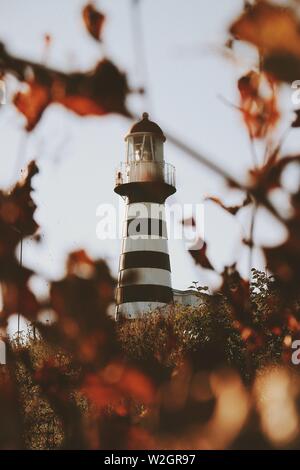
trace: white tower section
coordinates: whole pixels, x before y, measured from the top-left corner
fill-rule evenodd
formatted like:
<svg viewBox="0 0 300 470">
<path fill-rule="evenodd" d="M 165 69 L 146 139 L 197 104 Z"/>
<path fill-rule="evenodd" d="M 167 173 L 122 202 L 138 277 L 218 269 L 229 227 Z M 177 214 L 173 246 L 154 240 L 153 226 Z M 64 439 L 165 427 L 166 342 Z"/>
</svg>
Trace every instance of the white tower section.
<svg viewBox="0 0 300 470">
<path fill-rule="evenodd" d="M 116 297 L 116 317 L 135 318 L 150 311 L 157 307 L 173 302 L 173 293 L 171 285 L 171 274 L 167 238 L 167 232 L 164 203 L 168 196 L 175 193 L 175 168 L 164 161 L 163 148 L 165 137 L 160 127 L 148 119 L 148 114 L 144 112 L 142 120 L 133 125 L 125 139 L 127 145 L 126 160 L 117 170 L 115 192 L 125 198 L 127 207 L 125 218 Z"/>
</svg>

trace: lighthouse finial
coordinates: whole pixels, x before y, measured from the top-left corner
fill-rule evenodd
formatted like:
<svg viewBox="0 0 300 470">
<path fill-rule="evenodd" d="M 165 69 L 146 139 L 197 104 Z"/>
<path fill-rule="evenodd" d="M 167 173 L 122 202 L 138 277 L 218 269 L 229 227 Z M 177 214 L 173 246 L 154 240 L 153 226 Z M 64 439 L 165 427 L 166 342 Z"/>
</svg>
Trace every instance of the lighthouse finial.
<svg viewBox="0 0 300 470">
<path fill-rule="evenodd" d="M 149 118 L 149 114 L 147 112 L 143 112 L 142 117 L 144 119 L 148 119 Z"/>
</svg>

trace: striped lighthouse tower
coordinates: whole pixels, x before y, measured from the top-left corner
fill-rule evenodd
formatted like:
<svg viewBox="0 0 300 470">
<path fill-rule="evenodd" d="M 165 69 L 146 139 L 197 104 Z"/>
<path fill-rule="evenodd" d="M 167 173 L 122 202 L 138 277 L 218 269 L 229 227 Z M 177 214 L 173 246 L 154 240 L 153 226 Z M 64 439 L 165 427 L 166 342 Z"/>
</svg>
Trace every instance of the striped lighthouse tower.
<svg viewBox="0 0 300 470">
<path fill-rule="evenodd" d="M 126 214 L 124 223 L 122 245 L 116 294 L 116 318 L 135 318 L 150 311 L 173 301 L 173 293 L 171 283 L 171 275 L 167 236 L 167 232 L 164 203 L 168 196 L 175 193 L 175 170 L 173 166 L 164 162 L 163 149 L 165 137 L 160 127 L 155 123 L 149 120 L 148 114 L 144 113 L 142 119 L 133 125 L 125 139 L 127 145 L 126 160 L 117 171 L 115 192 L 123 197 L 126 202 Z"/>
</svg>

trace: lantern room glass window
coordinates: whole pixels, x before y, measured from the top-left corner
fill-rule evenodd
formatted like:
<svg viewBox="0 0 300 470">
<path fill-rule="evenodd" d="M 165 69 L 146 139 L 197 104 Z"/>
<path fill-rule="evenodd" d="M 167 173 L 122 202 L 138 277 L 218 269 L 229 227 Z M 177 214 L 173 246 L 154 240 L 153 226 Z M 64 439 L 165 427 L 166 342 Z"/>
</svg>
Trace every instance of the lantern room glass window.
<svg viewBox="0 0 300 470">
<path fill-rule="evenodd" d="M 127 138 L 127 163 L 136 162 L 149 162 L 154 161 L 163 162 L 163 144 L 162 140 L 157 138 L 154 134 L 148 133 L 143 133 L 139 134 L 137 133 L 134 135 L 129 135 Z"/>
</svg>

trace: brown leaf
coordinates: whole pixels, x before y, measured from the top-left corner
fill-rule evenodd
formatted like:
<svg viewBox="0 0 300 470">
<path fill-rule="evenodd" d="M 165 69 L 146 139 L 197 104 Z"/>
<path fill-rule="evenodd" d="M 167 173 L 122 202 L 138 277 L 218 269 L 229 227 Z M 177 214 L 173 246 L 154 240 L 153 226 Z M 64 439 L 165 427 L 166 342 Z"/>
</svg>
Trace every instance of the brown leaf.
<svg viewBox="0 0 300 470">
<path fill-rule="evenodd" d="M 268 55 L 264 58 L 262 66 L 265 71 L 270 74 L 278 80 L 290 83 L 297 79 L 300 75 L 300 59 L 296 56 L 291 54 L 285 53 L 276 53 Z"/>
<path fill-rule="evenodd" d="M 251 239 L 245 237 L 242 239 L 242 243 L 251 248 L 255 247 L 254 246 L 254 241 Z"/>
<path fill-rule="evenodd" d="M 214 269 L 206 255 L 207 246 L 206 242 L 203 242 L 203 244 L 201 248 L 196 250 L 190 249 L 189 252 L 192 257 L 196 263 L 197 264 L 206 269 L 214 270 L 212 269 Z"/>
<path fill-rule="evenodd" d="M 51 283 L 50 292 L 50 298 L 47 307 L 53 311 L 57 319 L 54 323 L 45 325 L 40 323 L 37 326 L 43 338 L 50 343 L 57 346 L 62 345 L 79 363 L 92 368 L 102 366 L 108 359 L 118 354 L 119 348 L 116 338 L 115 324 L 107 314 L 108 307 L 114 300 L 114 281 L 105 262 L 101 260 L 93 262 L 82 249 L 70 254 L 67 262 L 65 279 Z"/>
<path fill-rule="evenodd" d="M 28 91 L 17 93 L 14 99 L 14 103 L 18 109 L 27 119 L 27 130 L 32 130 L 39 121 L 47 106 L 53 103 L 58 103 L 81 116 L 96 115 L 100 116 L 109 113 L 118 113 L 128 116 L 129 114 L 126 108 L 125 101 L 129 90 L 126 77 L 112 62 L 107 59 L 102 60 L 91 70 L 85 73 L 77 72 L 66 74 L 39 64 L 14 57 L 7 53 L 4 46 L 0 44 L 0 60 L 2 69 L 7 73 L 11 73 L 20 81 L 28 84 Z M 32 70 L 30 78 L 28 78 L 28 69 Z"/>
<path fill-rule="evenodd" d="M 2 310 L 3 317 L 1 321 L 6 320 L 9 316 L 18 312 L 21 312 L 23 316 L 32 321 L 36 319 L 36 316 L 39 311 L 40 306 L 35 296 L 24 281 L 23 277 L 20 273 L 18 277 L 16 276 L 13 280 L 7 281 L 2 282 L 3 304 L 3 312 Z M 20 266 L 19 268 L 20 272 L 21 270 Z"/>
<path fill-rule="evenodd" d="M 263 54 L 279 53 L 288 53 L 300 57 L 300 35 L 299 22 L 294 12 L 289 8 L 271 4 L 265 1 L 260 1 L 251 8 L 248 8 L 240 17 L 237 21 L 234 22 L 230 29 L 231 34 L 238 39 L 252 43 L 260 49 Z"/>
<path fill-rule="evenodd" d="M 233 215 L 236 215 L 241 208 L 245 207 L 251 203 L 252 201 L 250 195 L 248 194 L 246 198 L 244 200 L 240 205 L 232 206 L 228 206 L 224 205 L 220 199 L 215 197 L 207 197 L 205 200 L 213 202 L 218 205 L 223 209 Z"/>
<path fill-rule="evenodd" d="M 109 405 L 115 407 L 119 405 L 121 400 L 125 398 L 133 398 L 145 404 L 153 403 L 155 390 L 151 381 L 142 373 L 136 369 L 131 368 L 120 363 L 110 363 L 99 373 L 86 376 L 82 389 L 83 393 L 100 409 Z"/>
<path fill-rule="evenodd" d="M 280 180 L 282 173 L 286 166 L 292 163 L 296 163 L 300 164 L 300 155 L 291 156 L 287 156 L 283 158 L 279 159 L 278 151 L 276 149 L 271 155 L 269 159 L 266 164 L 262 167 L 257 169 L 250 172 L 253 179 L 252 193 L 254 193 L 259 202 L 265 199 L 269 191 L 280 186 Z"/>
<path fill-rule="evenodd" d="M 82 14 L 85 26 L 92 37 L 98 41 L 99 41 L 103 40 L 101 38 L 105 17 L 101 12 L 96 9 L 92 3 L 88 3 L 83 9 Z"/>
<path fill-rule="evenodd" d="M 267 266 L 273 273 L 284 288 L 285 295 L 289 298 L 295 295 L 297 296 L 299 292 L 300 278 L 300 250 L 299 233 L 291 236 L 284 243 L 279 246 L 268 248 L 264 248 L 264 252 L 267 262 Z"/>
<path fill-rule="evenodd" d="M 299 128 L 300 126 L 300 109 L 294 111 L 296 115 L 296 116 L 294 120 L 291 125 L 292 128 Z"/>
<path fill-rule="evenodd" d="M 263 73 L 258 73 L 254 71 L 250 71 L 248 74 L 240 78 L 238 82 L 238 87 L 240 94 L 240 109 L 242 113 L 244 121 L 247 127 L 250 138 L 264 138 L 272 130 L 273 130 L 279 119 L 279 112 L 277 106 L 276 90 L 274 81 L 267 75 Z M 262 91 L 264 84 L 265 85 L 264 94 Z M 265 91 L 267 88 L 267 94 Z"/>
<path fill-rule="evenodd" d="M 73 274 L 80 275 L 80 273 L 85 274 L 84 278 L 88 276 L 94 274 L 94 263 L 84 250 L 80 249 L 82 250 L 75 251 L 69 254 L 66 266 L 68 276 Z"/>
<path fill-rule="evenodd" d="M 39 309 L 38 301 L 28 287 L 27 282 L 33 271 L 20 265 L 20 259 L 16 257 L 16 246 L 21 243 L 24 237 L 32 235 L 36 232 L 38 226 L 34 219 L 34 215 L 36 207 L 31 195 L 32 191 L 32 179 L 38 171 L 36 164 L 32 161 L 24 174 L 24 178 L 9 192 L 0 192 L 0 279 L 2 286 L 2 293 L 3 301 L 1 321 L 2 326 L 6 326 L 7 319 L 12 314 L 19 312 L 30 320 L 34 320 Z"/>
<path fill-rule="evenodd" d="M 27 119 L 26 130 L 31 131 L 39 121 L 44 111 L 51 102 L 50 91 L 44 86 L 34 81 L 28 83 L 28 89 L 24 91 L 17 92 L 14 97 L 13 102 L 16 107 Z"/>
<path fill-rule="evenodd" d="M 33 161 L 28 167 L 26 176 L 9 192 L 0 192 L 0 259 L 7 257 L 14 259 L 14 251 L 21 238 L 26 236 L 33 235 L 36 231 L 38 227 L 33 217 L 36 207 L 31 195 L 32 189 L 32 179 L 38 171 L 36 164 Z M 1 263 L 0 264 L 1 271 Z"/>
<path fill-rule="evenodd" d="M 235 265 L 225 267 L 224 271 L 222 274 L 223 282 L 221 287 L 220 292 L 226 296 L 230 304 L 235 319 L 239 321 L 244 325 L 252 325 L 251 307 L 250 300 L 249 282 L 241 277 L 237 270 Z"/>
<path fill-rule="evenodd" d="M 297 79 L 300 73 L 300 23 L 296 12 L 287 7 L 272 4 L 266 1 L 259 1 L 252 7 L 248 8 L 232 26 L 230 30 L 235 38 L 249 42 L 257 47 L 260 53 L 263 57 L 262 68 L 278 80 L 290 82 Z"/>
</svg>

